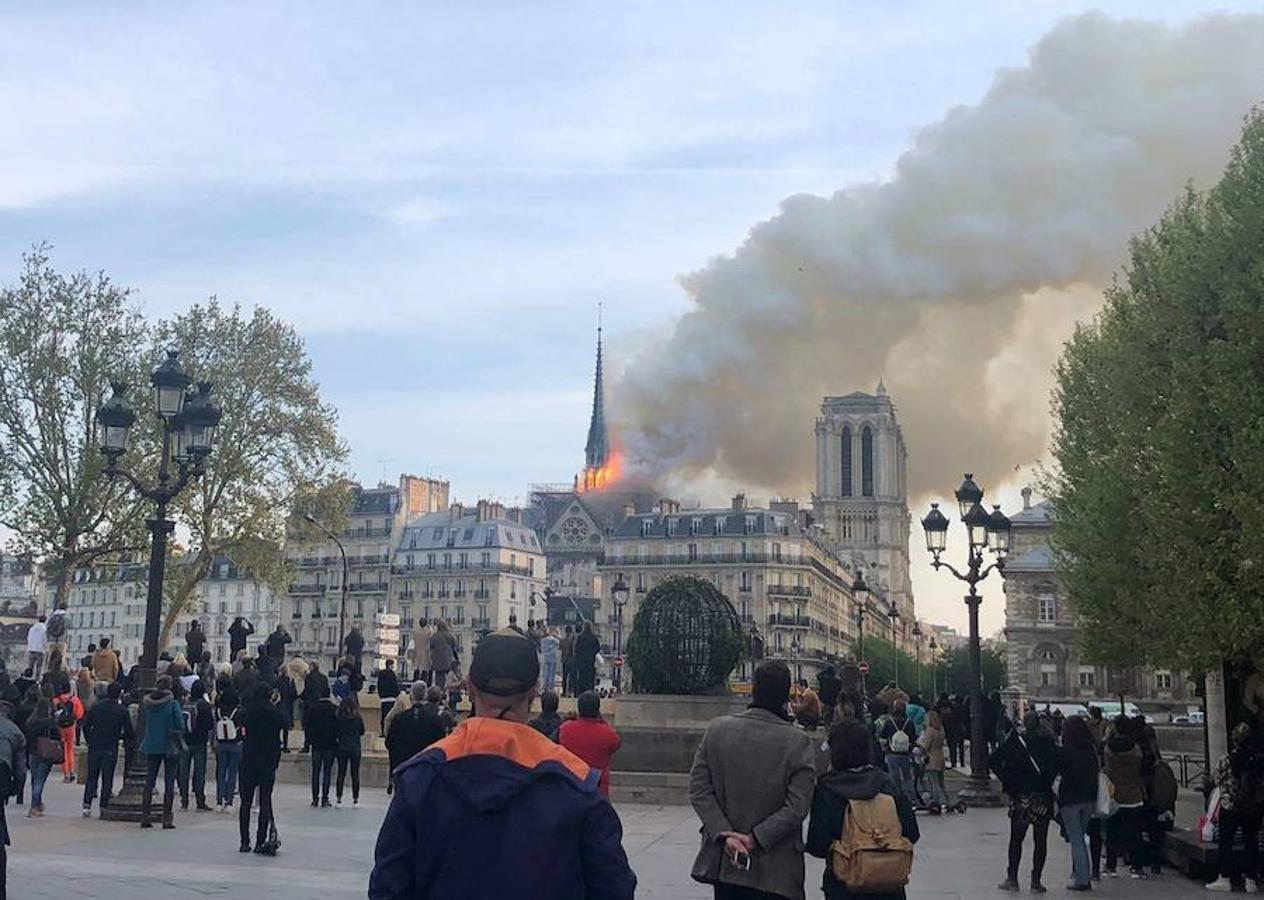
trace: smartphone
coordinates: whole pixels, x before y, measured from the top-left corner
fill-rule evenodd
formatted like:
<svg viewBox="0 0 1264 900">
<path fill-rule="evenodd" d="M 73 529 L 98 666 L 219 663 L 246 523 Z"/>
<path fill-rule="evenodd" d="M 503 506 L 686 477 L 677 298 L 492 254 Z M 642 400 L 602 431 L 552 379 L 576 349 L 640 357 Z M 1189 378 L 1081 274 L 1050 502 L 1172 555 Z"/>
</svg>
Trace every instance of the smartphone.
<svg viewBox="0 0 1264 900">
<path fill-rule="evenodd" d="M 751 867 L 751 859 L 749 853 L 743 850 L 734 853 L 733 862 L 736 867 L 745 871 L 749 871 Z"/>
</svg>

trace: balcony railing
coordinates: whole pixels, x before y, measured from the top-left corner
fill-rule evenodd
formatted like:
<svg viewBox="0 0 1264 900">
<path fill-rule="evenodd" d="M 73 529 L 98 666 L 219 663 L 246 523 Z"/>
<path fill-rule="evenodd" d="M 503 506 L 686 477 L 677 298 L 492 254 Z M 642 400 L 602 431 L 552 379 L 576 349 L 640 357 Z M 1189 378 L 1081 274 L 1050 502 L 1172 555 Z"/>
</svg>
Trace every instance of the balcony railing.
<svg viewBox="0 0 1264 900">
<path fill-rule="evenodd" d="M 392 565 L 391 570 L 393 574 L 402 575 L 419 575 L 458 572 L 481 573 L 498 573 L 522 575 L 534 575 L 533 570 L 527 567 L 494 562 L 485 565 L 478 563 L 470 563 L 464 566 L 457 563 L 431 565 L 416 563 L 410 565 L 406 563 L 396 563 Z"/>
<path fill-rule="evenodd" d="M 476 630 L 485 629 L 490 629 L 490 620 L 487 618 L 473 618 L 470 623 L 472 628 Z"/>
<path fill-rule="evenodd" d="M 372 538 L 389 537 L 392 532 L 392 527 L 378 528 L 369 528 L 361 527 L 359 528 L 349 528 L 342 531 L 341 537 L 350 538 Z"/>
<path fill-rule="evenodd" d="M 348 591 L 352 593 L 365 593 L 384 592 L 388 590 L 388 582 L 380 582 L 376 583 L 368 583 L 352 584 L 348 585 Z"/>
<path fill-rule="evenodd" d="M 767 593 L 773 595 L 791 596 L 809 598 L 812 596 L 812 589 L 807 587 L 777 584 L 769 584 L 767 587 Z"/>
<path fill-rule="evenodd" d="M 805 616 L 801 616 L 778 614 L 773 613 L 768 616 L 768 624 L 772 626 L 798 628 L 811 628 L 813 624 L 812 618 Z"/>
<path fill-rule="evenodd" d="M 307 584 L 295 583 L 290 585 L 289 592 L 292 595 L 319 595 L 327 592 L 328 586 L 323 584 Z"/>
<path fill-rule="evenodd" d="M 489 592 L 486 590 L 476 590 L 472 593 L 473 599 L 484 600 L 489 598 Z"/>
<path fill-rule="evenodd" d="M 700 553 L 692 556 L 688 554 L 656 554 L 638 557 L 631 554 L 624 554 L 617 556 L 606 554 L 599 559 L 599 565 L 632 567 L 643 566 L 721 565 L 733 565 L 754 564 L 783 561 L 784 557 L 779 555 L 752 552 L 744 554 L 736 552 L 716 554 Z"/>
</svg>

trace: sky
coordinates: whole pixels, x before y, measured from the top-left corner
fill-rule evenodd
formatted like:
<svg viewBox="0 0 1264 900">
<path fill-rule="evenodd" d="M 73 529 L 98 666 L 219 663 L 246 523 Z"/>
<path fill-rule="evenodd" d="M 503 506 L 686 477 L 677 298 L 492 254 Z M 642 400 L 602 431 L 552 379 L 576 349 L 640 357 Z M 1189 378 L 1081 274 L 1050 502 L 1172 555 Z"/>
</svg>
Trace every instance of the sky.
<svg viewBox="0 0 1264 900">
<path fill-rule="evenodd" d="M 1064 17 L 1098 7 L 1115 16 L 1179 23 L 1213 7 L 1202 2 L 873 2 L 776 4 L 728 2 L 358 4 L 354 3 L 0 4 L 0 283 L 14 280 L 25 249 L 48 240 L 58 268 L 106 269 L 155 318 L 208 297 L 273 308 L 302 332 L 324 393 L 338 407 L 352 472 L 367 483 L 409 472 L 449 478 L 455 498 L 523 500 L 530 483 L 568 481 L 581 466 L 590 400 L 597 304 L 603 302 L 608 354 L 614 373 L 664 336 L 690 303 L 677 278 L 736 246 L 787 197 L 886 177 L 918 128 L 982 97 L 998 70 L 1024 64 L 1030 47 Z M 914 542 L 914 583 L 923 616 L 964 628 L 958 586 L 930 570 Z M 985 633 L 1002 625 L 1000 590 L 992 583 L 983 614 Z M 1002 486 L 1008 509 L 1016 503 L 1018 481 Z M 1258 4 L 1224 2 L 1215 8 L 1258 11 Z M 874 386 L 839 384 L 837 394 Z"/>
</svg>

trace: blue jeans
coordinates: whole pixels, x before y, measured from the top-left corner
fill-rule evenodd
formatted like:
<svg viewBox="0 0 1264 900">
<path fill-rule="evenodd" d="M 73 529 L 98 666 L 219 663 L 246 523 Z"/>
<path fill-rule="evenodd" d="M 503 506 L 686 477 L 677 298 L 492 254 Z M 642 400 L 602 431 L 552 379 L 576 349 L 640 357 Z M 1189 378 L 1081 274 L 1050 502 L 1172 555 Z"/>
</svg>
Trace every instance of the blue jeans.
<svg viewBox="0 0 1264 900">
<path fill-rule="evenodd" d="M 31 762 L 31 809 L 42 809 L 43 805 L 42 798 L 44 786 L 53 768 L 53 763 L 33 758 Z"/>
<path fill-rule="evenodd" d="M 918 805 L 918 795 L 914 782 L 912 758 L 909 754 L 902 754 L 888 753 L 885 757 L 886 767 L 893 783 L 897 790 L 913 805 Z"/>
<path fill-rule="evenodd" d="M 233 744 L 218 744 L 216 750 L 217 771 L 216 776 L 217 781 L 216 800 L 217 805 L 231 805 L 237 786 L 237 778 L 242 756 L 242 749 L 239 743 Z"/>
<path fill-rule="evenodd" d="M 1076 803 L 1061 807 L 1062 818 L 1070 845 L 1074 885 L 1080 886 L 1090 885 L 1091 879 L 1090 855 L 1086 841 L 1087 831 L 1095 809 L 1095 803 Z"/>
<path fill-rule="evenodd" d="M 554 690 L 557 672 L 558 660 L 556 656 L 550 657 L 546 655 L 543 659 L 543 690 Z"/>
<path fill-rule="evenodd" d="M 85 809 L 90 807 L 97 795 L 98 783 L 100 784 L 100 802 L 101 808 L 107 807 L 112 799 L 114 777 L 117 760 L 117 744 L 111 747 L 89 747 L 87 755 L 88 773 L 83 796 L 83 805 Z"/>
</svg>

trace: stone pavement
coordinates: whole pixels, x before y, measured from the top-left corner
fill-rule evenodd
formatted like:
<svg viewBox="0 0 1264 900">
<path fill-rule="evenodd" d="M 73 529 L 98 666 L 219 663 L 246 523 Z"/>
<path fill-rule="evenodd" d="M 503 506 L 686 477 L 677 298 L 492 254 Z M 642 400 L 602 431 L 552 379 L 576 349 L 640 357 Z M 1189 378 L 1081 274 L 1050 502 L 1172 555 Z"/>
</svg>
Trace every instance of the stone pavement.
<svg viewBox="0 0 1264 900">
<path fill-rule="evenodd" d="M 382 790 L 366 790 L 359 807 L 312 810 L 304 787 L 279 784 L 275 797 L 283 846 L 277 859 L 237 853 L 236 818 L 213 813 L 177 813 L 177 831 L 143 831 L 136 826 L 87 820 L 80 817 L 81 787 L 49 782 L 45 797 L 47 817 L 27 820 L 24 808 L 7 807 L 13 842 L 10 852 L 10 896 L 16 900 L 84 898 L 181 900 L 231 895 L 246 900 L 301 897 L 322 900 L 365 897 L 375 835 L 388 801 Z M 1003 810 L 975 810 L 962 817 L 922 818 L 923 839 L 918 846 L 910 898 L 949 898 L 1001 897 L 994 887 L 1003 874 L 1007 825 Z M 688 875 L 698 840 L 698 822 L 687 806 L 620 805 L 626 847 L 640 883 L 637 897 L 667 900 L 702 900 L 711 896 L 710 889 L 692 882 Z M 1200 886 L 1174 873 L 1138 883 L 1125 878 L 1099 884 L 1097 896 L 1153 900 L 1204 895 Z M 1052 894 L 1060 893 L 1070 867 L 1067 845 L 1052 834 L 1045 880 Z M 822 862 L 808 859 L 808 898 L 818 898 Z"/>
</svg>

